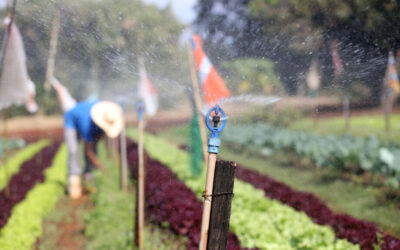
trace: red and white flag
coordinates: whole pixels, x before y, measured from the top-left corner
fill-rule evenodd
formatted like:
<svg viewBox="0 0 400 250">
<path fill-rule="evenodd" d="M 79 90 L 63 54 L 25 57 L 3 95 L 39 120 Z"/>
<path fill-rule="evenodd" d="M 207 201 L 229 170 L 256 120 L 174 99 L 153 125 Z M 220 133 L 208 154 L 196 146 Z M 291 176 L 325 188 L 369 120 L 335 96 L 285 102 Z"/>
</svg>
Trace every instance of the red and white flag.
<svg viewBox="0 0 400 250">
<path fill-rule="evenodd" d="M 212 106 L 218 103 L 221 99 L 230 97 L 230 91 L 226 86 L 222 79 L 204 52 L 202 47 L 202 43 L 201 39 L 199 35 L 195 34 L 192 38 L 192 46 L 196 67 L 203 91 L 205 100 L 208 106 Z"/>
<path fill-rule="evenodd" d="M 139 92 L 139 98 L 144 102 L 145 106 L 145 110 L 147 115 L 152 116 L 157 112 L 158 106 L 158 94 L 157 90 L 150 81 L 147 76 L 147 73 L 145 69 L 144 64 L 142 59 L 139 59 L 139 71 L 140 75 Z"/>
<path fill-rule="evenodd" d="M 338 48 L 337 50 L 338 45 L 338 41 L 336 40 L 335 40 L 330 43 L 330 48 L 332 60 L 333 67 L 334 69 L 334 73 L 335 77 L 341 74 L 343 70 L 343 65 L 339 55 Z"/>
<path fill-rule="evenodd" d="M 29 112 L 33 112 L 37 111 L 38 107 L 35 101 L 35 86 L 29 77 L 26 65 L 26 58 L 23 41 L 19 30 L 13 21 L 11 25 L 10 29 L 6 29 L 5 40 L 3 41 L 5 44 L 5 48 L 3 62 L 3 66 L 0 81 L 0 110 L 11 106 L 12 105 L 25 105 Z M 8 16 L 4 21 L 4 24 L 9 27 L 11 20 Z"/>
<path fill-rule="evenodd" d="M 389 53 L 388 61 L 388 65 L 386 74 L 387 86 L 388 88 L 392 90 L 395 95 L 398 95 L 400 92 L 400 86 L 397 71 L 396 66 L 396 62 L 392 52 Z"/>
</svg>

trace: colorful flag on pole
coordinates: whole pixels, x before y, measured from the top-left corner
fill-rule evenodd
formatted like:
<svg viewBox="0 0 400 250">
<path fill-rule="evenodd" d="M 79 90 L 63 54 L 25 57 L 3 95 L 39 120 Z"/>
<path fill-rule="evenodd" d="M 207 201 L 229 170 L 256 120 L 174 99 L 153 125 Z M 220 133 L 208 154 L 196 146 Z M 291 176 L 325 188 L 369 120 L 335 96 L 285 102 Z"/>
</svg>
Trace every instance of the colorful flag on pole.
<svg viewBox="0 0 400 250">
<path fill-rule="evenodd" d="M 316 58 L 314 58 L 311 63 L 309 72 L 308 72 L 306 80 L 308 86 L 311 91 L 311 95 L 316 95 L 316 91 L 317 91 L 320 85 L 320 79 L 318 69 L 318 62 Z"/>
<path fill-rule="evenodd" d="M 193 107 L 193 117 L 191 121 L 190 133 L 191 135 L 190 161 L 190 169 L 193 177 L 197 177 L 201 175 L 203 164 L 203 150 L 202 148 L 203 146 L 201 138 L 200 130 L 197 111 L 195 107 Z"/>
<path fill-rule="evenodd" d="M 219 102 L 223 98 L 227 98 L 230 96 L 230 92 L 226 86 L 216 70 L 208 58 L 203 50 L 202 45 L 201 39 L 199 35 L 195 34 L 192 38 L 192 46 L 196 67 L 200 81 L 203 90 L 205 101 L 209 106 L 212 106 Z"/>
<path fill-rule="evenodd" d="M 334 73 L 335 77 L 339 76 L 342 73 L 343 69 L 343 65 L 339 55 L 338 48 L 337 50 L 338 45 L 338 41 L 336 40 L 335 40 L 330 43 L 330 49 L 332 60 L 333 67 L 334 69 Z"/>
<path fill-rule="evenodd" d="M 29 112 L 35 112 L 37 109 L 37 105 L 35 101 L 35 86 L 29 77 L 26 66 L 26 57 L 22 38 L 18 28 L 13 21 L 10 28 L 6 30 L 5 39 L 3 42 L 5 43 L 2 69 L 0 81 L 0 109 L 8 108 L 12 105 L 21 105 L 25 104 Z M 4 21 L 4 25 L 9 26 L 12 18 L 7 17 Z"/>
<path fill-rule="evenodd" d="M 386 74 L 387 83 L 387 87 L 391 90 L 392 90 L 395 95 L 398 95 L 400 92 L 400 87 L 396 66 L 396 62 L 392 52 L 389 53 L 388 62 L 388 66 Z"/>
<path fill-rule="evenodd" d="M 150 81 L 147 76 L 143 61 L 142 59 L 139 59 L 140 82 L 139 87 L 139 96 L 143 101 L 145 105 L 145 110 L 147 115 L 152 116 L 155 114 L 158 108 L 158 94 L 156 89 Z"/>
</svg>

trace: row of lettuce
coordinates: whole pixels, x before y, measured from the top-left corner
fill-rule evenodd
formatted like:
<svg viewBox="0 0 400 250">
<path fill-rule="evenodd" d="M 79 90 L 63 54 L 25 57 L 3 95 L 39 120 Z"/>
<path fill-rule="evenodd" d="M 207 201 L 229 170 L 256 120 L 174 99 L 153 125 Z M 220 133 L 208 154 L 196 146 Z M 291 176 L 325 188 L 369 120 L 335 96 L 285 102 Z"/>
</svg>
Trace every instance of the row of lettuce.
<svg viewBox="0 0 400 250">
<path fill-rule="evenodd" d="M 347 135 L 343 136 L 326 136 L 278 128 L 264 124 L 255 124 L 250 130 L 247 126 L 231 124 L 224 132 L 223 137 L 225 142 L 247 148 L 251 151 L 260 153 L 264 155 L 271 155 L 276 151 L 292 153 L 310 160 L 319 168 L 328 168 L 340 171 L 355 173 L 367 172 L 380 175 L 386 177 L 386 182 L 393 188 L 398 188 L 400 184 L 400 149 L 396 144 L 380 141 L 377 137 L 360 138 Z"/>
<path fill-rule="evenodd" d="M 248 248 L 273 249 L 359 249 L 359 246 L 338 238 L 330 227 L 315 224 L 307 215 L 277 201 L 267 198 L 262 190 L 256 188 L 252 185 L 239 180 L 235 180 L 234 191 L 235 195 L 232 206 L 230 226 L 231 231 L 238 237 L 241 247 Z M 179 179 L 196 194 L 198 200 L 201 200 L 201 195 L 204 189 L 205 177 L 204 170 L 200 178 L 194 179 L 188 167 L 189 157 L 187 153 L 182 151 L 159 138 L 147 134 L 145 137 L 145 148 L 150 157 L 160 162 L 170 168 Z M 136 131 L 130 131 L 131 138 L 136 138 Z"/>
<path fill-rule="evenodd" d="M 42 234 L 42 219 L 55 205 L 59 197 L 63 195 L 67 172 L 66 168 L 67 156 L 66 147 L 56 144 L 52 144 L 48 141 L 40 141 L 30 145 L 14 155 L 8 163 L 8 169 L 11 179 L 1 179 L 0 183 L 2 190 L 0 195 L 2 198 L 2 209 L 11 210 L 1 214 L 8 217 L 3 219 L 7 222 L 0 229 L 0 249 L 31 249 L 35 243 L 37 238 Z M 5 196 L 5 191 L 6 187 L 10 187 L 10 193 Z M 29 190 L 24 190 L 24 187 L 29 187 Z M 30 185 L 25 185 L 28 181 Z M 4 171 L 4 165 L 1 170 Z"/>
<path fill-rule="evenodd" d="M 135 216 L 133 211 L 135 203 L 136 194 L 129 185 L 128 192 L 121 191 L 119 183 L 119 169 L 114 166 L 115 163 L 112 157 L 107 157 L 105 146 L 101 145 L 99 148 L 99 157 L 108 174 L 95 172 L 93 185 L 97 188 L 96 192 L 92 193 L 91 200 L 94 205 L 90 211 L 84 218 L 86 226 L 85 232 L 86 240 L 86 248 L 91 249 L 132 249 L 134 236 L 133 232 Z M 166 214 L 170 211 L 176 214 L 180 213 L 174 209 L 166 209 L 165 203 L 161 203 L 153 199 L 154 196 L 161 197 L 167 197 L 165 202 L 171 202 L 165 191 L 174 180 L 159 185 L 160 182 L 154 183 L 156 181 L 151 176 L 162 177 L 162 173 L 155 171 L 151 162 L 146 162 L 147 169 L 146 188 L 146 207 L 145 216 L 147 222 L 153 222 L 154 215 L 158 216 Z M 144 228 L 143 237 L 143 249 L 187 249 L 185 246 L 187 241 L 185 235 L 180 236 L 162 227 L 161 228 L 155 223 L 146 223 Z M 133 144 L 129 143 L 128 148 L 131 174 L 137 173 L 137 148 L 132 148 Z M 181 196 L 176 198 L 184 201 L 186 197 Z M 155 208 L 151 212 L 149 207 Z M 157 209 L 153 204 L 157 203 Z M 175 219 L 180 216 L 175 215 Z M 156 187 L 156 189 L 150 187 Z"/>
</svg>

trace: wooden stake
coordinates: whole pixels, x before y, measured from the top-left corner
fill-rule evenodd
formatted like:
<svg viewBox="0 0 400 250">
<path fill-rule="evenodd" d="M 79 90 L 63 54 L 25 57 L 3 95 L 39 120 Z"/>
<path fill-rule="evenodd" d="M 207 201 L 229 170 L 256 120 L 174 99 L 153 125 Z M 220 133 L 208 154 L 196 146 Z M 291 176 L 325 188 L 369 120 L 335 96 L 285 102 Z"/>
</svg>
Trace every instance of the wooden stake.
<svg viewBox="0 0 400 250">
<path fill-rule="evenodd" d="M 211 207 L 210 226 L 209 232 L 208 234 L 207 249 L 216 249 L 220 250 L 227 249 L 227 245 L 229 232 L 229 225 L 230 219 L 231 205 L 233 194 L 234 181 L 236 166 L 236 164 L 232 162 L 218 160 L 216 164 L 215 171 L 213 190 L 213 198 Z"/>
<path fill-rule="evenodd" d="M 10 188 L 8 184 L 10 176 L 9 177 L 8 164 L 8 111 L 6 108 L 3 112 L 4 122 L 3 131 L 3 135 L 4 141 L 3 139 L 4 151 L 4 170 L 5 180 L 7 184 L 5 188 L 5 196 L 8 198 L 10 195 Z"/>
<path fill-rule="evenodd" d="M 348 131 L 350 128 L 350 102 L 349 97 L 345 96 L 344 95 L 342 102 L 342 107 L 343 115 L 345 122 L 345 131 Z"/>
<path fill-rule="evenodd" d="M 385 125 L 385 132 L 388 133 L 390 132 L 391 128 L 390 119 L 392 111 L 392 109 L 394 101 L 394 93 L 393 95 L 387 94 L 386 93 L 383 99 L 383 109 Z"/>
<path fill-rule="evenodd" d="M 121 132 L 120 139 L 120 168 L 121 166 L 120 173 L 120 180 L 121 190 L 125 192 L 127 191 L 128 175 L 127 158 L 127 154 L 126 137 L 125 128 L 123 128 Z"/>
<path fill-rule="evenodd" d="M 136 233 L 137 237 L 135 240 L 136 245 L 139 249 L 143 249 L 143 239 L 144 217 L 144 201 L 145 203 L 144 196 L 145 192 L 144 191 L 145 186 L 144 161 L 143 137 L 144 124 L 143 119 L 140 119 L 138 126 L 138 159 L 139 157 L 138 164 L 138 170 L 137 193 L 137 204 L 136 202 L 137 210 L 137 219 L 135 223 L 137 224 L 137 229 Z"/>
<path fill-rule="evenodd" d="M 209 153 L 208 158 L 208 163 L 206 181 L 206 185 L 204 195 L 202 218 L 201 232 L 200 239 L 199 250 L 206 250 L 207 248 L 208 235 L 210 218 L 212 198 L 213 185 L 214 181 L 215 168 L 217 155 L 213 153 Z"/>
<path fill-rule="evenodd" d="M 198 119 L 200 131 L 201 138 L 203 146 L 203 152 L 204 162 L 207 163 L 207 153 L 206 153 L 208 149 L 207 144 L 206 132 L 206 128 L 203 120 L 204 120 L 201 114 L 202 103 L 201 98 L 197 76 L 194 62 L 192 54 L 190 47 L 190 45 L 188 42 L 187 46 L 189 62 L 191 74 L 193 93 L 196 107 L 198 115 Z"/>
<path fill-rule="evenodd" d="M 47 63 L 46 80 L 44 86 L 45 90 L 48 91 L 50 90 L 51 83 L 51 78 L 52 78 L 54 74 L 55 62 L 56 53 L 58 40 L 60 25 L 60 12 L 58 11 L 55 15 L 53 20 L 52 27 L 50 43 L 49 55 L 48 56 Z"/>
<path fill-rule="evenodd" d="M 120 169 L 120 160 L 119 145 L 118 138 L 113 138 L 112 141 L 112 156 L 114 161 L 114 165 L 116 168 Z"/>
</svg>

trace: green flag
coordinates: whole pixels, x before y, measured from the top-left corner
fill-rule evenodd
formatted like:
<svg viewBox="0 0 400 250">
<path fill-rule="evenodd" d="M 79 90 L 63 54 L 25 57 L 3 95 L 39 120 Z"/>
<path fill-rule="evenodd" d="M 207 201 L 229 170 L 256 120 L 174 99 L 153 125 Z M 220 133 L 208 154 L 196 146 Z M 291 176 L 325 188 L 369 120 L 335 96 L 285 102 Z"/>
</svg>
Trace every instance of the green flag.
<svg viewBox="0 0 400 250">
<path fill-rule="evenodd" d="M 193 177 L 199 177 L 202 171 L 203 161 L 203 157 L 202 142 L 200 132 L 198 117 L 198 114 L 195 108 L 193 110 L 193 117 L 191 121 L 191 126 L 190 130 L 191 136 L 191 144 L 190 151 L 191 155 L 190 160 L 190 167 L 192 174 Z"/>
</svg>

